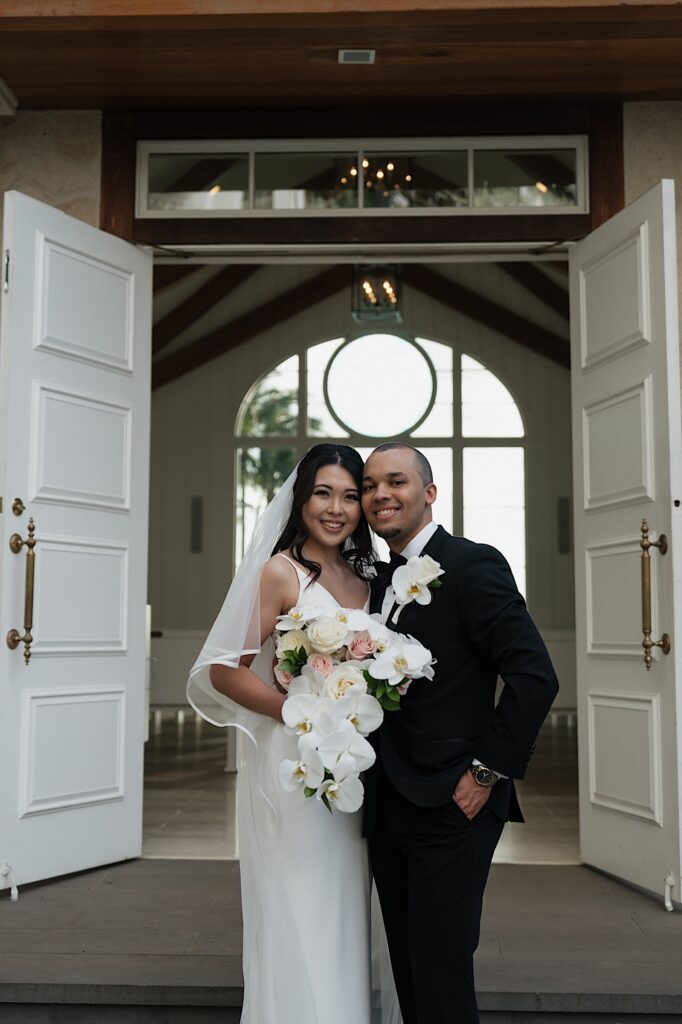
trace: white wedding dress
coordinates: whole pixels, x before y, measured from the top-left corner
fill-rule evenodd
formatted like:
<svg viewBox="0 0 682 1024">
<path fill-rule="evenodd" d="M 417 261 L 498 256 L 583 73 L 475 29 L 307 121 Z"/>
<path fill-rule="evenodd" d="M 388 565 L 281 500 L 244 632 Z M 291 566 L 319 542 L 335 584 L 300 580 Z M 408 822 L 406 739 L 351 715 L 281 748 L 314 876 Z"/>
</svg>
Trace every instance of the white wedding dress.
<svg viewBox="0 0 682 1024">
<path fill-rule="evenodd" d="M 314 797 L 305 799 L 300 791 L 288 792 L 279 784 L 278 769 L 282 759 L 297 759 L 297 737 L 285 733 L 283 725 L 267 717 L 253 714 L 248 723 L 256 744 L 243 731 L 239 732 L 237 810 L 244 930 L 243 961 L 245 992 L 241 1024 L 371 1024 L 370 881 L 366 844 L 361 835 L 361 813 L 331 813 Z M 318 581 L 311 582 L 298 564 L 289 559 L 299 577 L 299 606 L 335 609 L 340 605 Z M 272 669 L 274 653 L 274 640 L 269 637 L 250 667 L 266 684 L 274 686 Z"/>
</svg>

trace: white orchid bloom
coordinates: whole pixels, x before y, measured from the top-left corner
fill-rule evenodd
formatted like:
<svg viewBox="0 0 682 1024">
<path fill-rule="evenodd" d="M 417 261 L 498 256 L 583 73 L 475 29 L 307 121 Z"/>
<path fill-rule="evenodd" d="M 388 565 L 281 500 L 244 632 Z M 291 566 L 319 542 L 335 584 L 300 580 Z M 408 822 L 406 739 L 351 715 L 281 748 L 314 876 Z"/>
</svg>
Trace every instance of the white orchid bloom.
<svg viewBox="0 0 682 1024">
<path fill-rule="evenodd" d="M 282 716 L 287 732 L 300 736 L 314 733 L 316 723 L 325 711 L 325 705 L 317 695 L 308 693 L 291 694 L 291 687 L 289 694 L 282 707 Z"/>
<path fill-rule="evenodd" d="M 397 623 L 400 614 L 404 606 L 414 601 L 422 605 L 428 605 L 432 599 L 431 587 L 436 585 L 436 579 L 445 573 L 439 563 L 427 555 L 409 557 L 406 564 L 398 567 L 393 574 L 392 582 L 398 607 L 392 618 L 393 623 Z"/>
<path fill-rule="evenodd" d="M 434 679 L 434 671 L 432 666 L 435 664 L 435 660 L 432 656 L 430 651 L 421 644 L 417 639 L 410 635 L 402 634 L 397 634 L 404 650 L 410 649 L 410 653 L 409 657 L 411 666 L 409 674 L 409 679 L 414 679 L 424 677 L 430 679 Z"/>
<path fill-rule="evenodd" d="M 376 659 L 371 669 L 371 674 L 374 679 L 386 681 L 390 685 L 395 686 L 401 684 L 405 678 L 417 678 L 427 673 L 423 670 L 431 663 L 431 656 L 429 651 L 417 642 L 407 643 L 398 637 L 397 642 Z"/>
<path fill-rule="evenodd" d="M 349 630 L 356 632 L 369 630 L 369 625 L 373 622 L 369 614 L 360 609 L 341 609 L 336 613 L 339 618 L 343 615 L 343 620 L 347 625 Z"/>
<path fill-rule="evenodd" d="M 431 603 L 432 595 L 427 584 L 415 579 L 410 570 L 410 566 L 406 564 L 398 567 L 394 572 L 392 580 L 396 600 L 399 605 L 403 605 L 415 601 L 420 604 L 425 605 Z"/>
<path fill-rule="evenodd" d="M 324 778 L 324 768 L 322 760 L 319 754 L 314 748 L 309 748 L 298 761 L 288 759 L 281 762 L 279 769 L 279 778 L 284 789 L 291 792 L 301 788 L 318 789 Z"/>
<path fill-rule="evenodd" d="M 322 739 L 318 745 L 318 750 L 325 766 L 328 770 L 333 772 L 337 779 L 353 771 L 358 772 L 364 771 L 373 765 L 376 757 L 374 750 L 365 738 L 361 736 L 354 726 L 350 721 L 345 720 L 338 723 L 336 728 Z"/>
<path fill-rule="evenodd" d="M 352 688 L 338 703 L 338 712 L 343 711 L 345 718 L 362 736 L 366 736 L 378 728 L 383 721 L 384 713 L 378 701 L 371 695 L 358 689 Z"/>
<path fill-rule="evenodd" d="M 370 617 L 366 628 L 371 639 L 376 643 L 377 649 L 377 656 L 382 653 L 394 643 L 397 634 L 380 621 L 380 616 L 378 613 Z"/>
<path fill-rule="evenodd" d="M 316 671 L 307 664 L 301 669 L 301 674 L 293 679 L 289 686 L 288 693 L 289 697 L 307 694 L 311 694 L 317 697 L 321 695 L 325 682 L 325 678 L 321 673 Z"/>
<path fill-rule="evenodd" d="M 318 787 L 316 797 L 320 800 L 325 798 L 330 809 L 348 813 L 356 811 L 362 806 L 364 791 L 362 783 L 356 774 L 351 774 L 339 780 L 333 779 L 327 779 Z"/>
<path fill-rule="evenodd" d="M 324 610 L 321 608 L 294 606 L 286 613 L 277 617 L 277 622 L 275 628 L 280 631 L 287 631 L 293 629 L 303 629 L 307 623 L 324 614 Z"/>
</svg>

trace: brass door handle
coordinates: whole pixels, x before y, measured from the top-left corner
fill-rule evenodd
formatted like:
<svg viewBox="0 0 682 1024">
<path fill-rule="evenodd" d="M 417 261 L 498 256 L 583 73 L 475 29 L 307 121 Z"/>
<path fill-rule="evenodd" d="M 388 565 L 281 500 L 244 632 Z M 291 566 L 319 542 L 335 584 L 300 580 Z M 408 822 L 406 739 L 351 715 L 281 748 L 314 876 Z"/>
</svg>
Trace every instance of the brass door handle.
<svg viewBox="0 0 682 1024">
<path fill-rule="evenodd" d="M 647 520 L 643 518 L 641 528 L 641 536 L 640 545 L 642 550 L 641 561 L 642 611 L 642 646 L 644 650 L 644 660 L 647 671 L 651 668 L 652 660 L 651 651 L 653 647 L 660 647 L 664 655 L 669 654 L 671 647 L 670 635 L 663 633 L 660 640 L 654 641 L 651 638 L 652 627 L 651 622 L 651 573 L 649 548 L 654 547 L 659 549 L 661 555 L 665 555 L 668 549 L 667 537 L 662 533 L 657 541 L 650 541 L 649 536 L 649 529 Z"/>
<path fill-rule="evenodd" d="M 24 624 L 24 636 L 20 635 L 16 629 L 12 629 L 8 632 L 6 640 L 8 647 L 14 651 L 23 641 L 25 662 L 27 666 L 31 656 L 31 645 L 34 639 L 32 634 L 33 620 L 35 559 L 34 549 L 36 544 L 34 519 L 30 517 L 28 525 L 28 536 L 24 540 L 17 532 L 11 536 L 9 542 L 10 551 L 18 555 L 25 545 L 27 549 L 25 587 Z"/>
</svg>

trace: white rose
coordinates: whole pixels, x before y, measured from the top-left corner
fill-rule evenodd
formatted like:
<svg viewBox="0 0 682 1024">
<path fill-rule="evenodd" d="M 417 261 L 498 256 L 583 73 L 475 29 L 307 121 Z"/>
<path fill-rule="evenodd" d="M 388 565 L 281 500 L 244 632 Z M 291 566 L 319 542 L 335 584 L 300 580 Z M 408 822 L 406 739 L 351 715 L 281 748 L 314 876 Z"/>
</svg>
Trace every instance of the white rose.
<svg viewBox="0 0 682 1024">
<path fill-rule="evenodd" d="M 296 651 L 302 647 L 309 655 L 311 648 L 310 641 L 307 634 L 302 630 L 294 629 L 285 633 L 277 639 L 276 652 L 278 657 L 281 658 L 289 651 Z"/>
<path fill-rule="evenodd" d="M 362 669 L 358 663 L 345 662 L 335 667 L 326 679 L 322 695 L 338 701 L 345 696 L 352 688 L 359 687 L 363 693 L 366 692 L 367 686 Z"/>
<path fill-rule="evenodd" d="M 344 645 L 348 632 L 348 626 L 337 617 L 327 616 L 316 620 L 308 626 L 308 638 L 313 649 L 321 654 L 331 654 Z"/>
<path fill-rule="evenodd" d="M 412 581 L 421 585 L 426 586 L 445 573 L 438 562 L 427 555 L 420 556 L 414 556 L 408 560 L 407 565 Z"/>
</svg>

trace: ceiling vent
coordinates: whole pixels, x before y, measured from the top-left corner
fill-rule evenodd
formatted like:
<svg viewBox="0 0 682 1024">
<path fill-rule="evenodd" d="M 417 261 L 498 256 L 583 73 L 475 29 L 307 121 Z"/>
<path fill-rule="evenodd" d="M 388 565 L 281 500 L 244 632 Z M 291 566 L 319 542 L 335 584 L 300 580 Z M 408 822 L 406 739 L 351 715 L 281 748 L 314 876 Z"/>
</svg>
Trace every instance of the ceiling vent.
<svg viewBox="0 0 682 1024">
<path fill-rule="evenodd" d="M 376 49 L 340 49 L 338 52 L 338 62 L 341 64 L 370 65 L 375 63 L 376 53 Z"/>
</svg>

